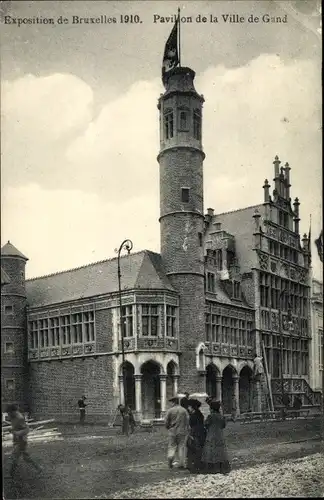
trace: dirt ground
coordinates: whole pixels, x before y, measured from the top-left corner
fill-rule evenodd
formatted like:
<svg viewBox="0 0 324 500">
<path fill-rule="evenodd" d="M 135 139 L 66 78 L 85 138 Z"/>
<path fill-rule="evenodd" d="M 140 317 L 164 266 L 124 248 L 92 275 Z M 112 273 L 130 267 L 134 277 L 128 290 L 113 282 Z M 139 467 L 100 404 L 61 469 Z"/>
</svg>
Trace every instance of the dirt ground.
<svg viewBox="0 0 324 500">
<path fill-rule="evenodd" d="M 58 426 L 65 440 L 49 443 L 30 443 L 29 450 L 31 454 L 43 467 L 43 473 L 39 475 L 28 465 L 22 462 L 14 480 L 8 476 L 10 461 L 10 449 L 6 448 L 3 452 L 4 495 L 5 499 L 18 498 L 37 498 L 41 499 L 54 498 L 72 499 L 77 498 L 109 498 L 120 491 L 152 484 L 178 476 L 184 478 L 190 474 L 186 471 L 168 470 L 166 464 L 167 432 L 162 428 L 156 428 L 154 432 L 138 430 L 128 438 L 120 435 L 119 430 L 106 427 L 86 426 L 82 428 L 78 426 Z M 230 423 L 226 429 L 227 442 L 234 470 L 250 467 L 262 463 L 279 461 L 283 459 L 296 458 L 323 452 L 323 443 L 320 439 L 320 419 L 279 422 L 269 422 L 248 424 Z"/>
</svg>

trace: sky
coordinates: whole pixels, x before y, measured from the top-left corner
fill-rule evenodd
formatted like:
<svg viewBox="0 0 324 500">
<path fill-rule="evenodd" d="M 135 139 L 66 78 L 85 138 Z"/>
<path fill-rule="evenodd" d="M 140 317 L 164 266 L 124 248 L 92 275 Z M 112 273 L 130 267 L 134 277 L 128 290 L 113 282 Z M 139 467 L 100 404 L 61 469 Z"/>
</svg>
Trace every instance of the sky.
<svg viewBox="0 0 324 500">
<path fill-rule="evenodd" d="M 274 155 L 291 166 L 291 197 L 300 199 L 301 233 L 308 232 L 311 213 L 312 217 L 312 241 L 318 236 L 322 227 L 322 208 L 321 35 L 319 1 L 155 1 L 21 1 L 1 2 L 1 244 L 9 240 L 29 258 L 26 269 L 27 277 L 39 276 L 116 256 L 115 250 L 125 238 L 131 238 L 135 252 L 145 248 L 158 252 L 160 248 L 159 219 L 159 173 L 157 159 L 159 140 L 157 100 L 162 91 L 161 66 L 165 42 L 173 26 L 172 22 L 154 22 L 154 16 L 165 18 L 175 15 L 179 6 L 183 18 L 192 17 L 192 22 L 181 22 L 181 63 L 196 70 L 196 90 L 205 96 L 203 121 L 204 169 L 204 208 L 213 207 L 216 213 L 237 209 L 263 202 L 263 184 L 266 177 L 272 184 Z M 73 15 L 81 18 L 102 16 L 117 21 L 98 24 L 73 23 Z M 322 267 L 313 243 L 313 269 L 315 277 L 322 278 Z M 54 19 L 54 24 L 17 24 L 17 19 Z M 287 15 L 287 23 L 262 22 L 263 15 L 274 17 Z M 231 23 L 223 21 L 226 14 L 244 16 L 244 23 Z M 139 16 L 140 23 L 121 23 L 121 16 Z M 260 19 L 259 23 L 247 21 L 252 14 Z M 68 19 L 68 24 L 57 23 L 59 17 Z M 198 15 L 207 19 L 205 23 L 197 22 Z M 210 22 L 210 15 L 219 22 Z"/>
</svg>

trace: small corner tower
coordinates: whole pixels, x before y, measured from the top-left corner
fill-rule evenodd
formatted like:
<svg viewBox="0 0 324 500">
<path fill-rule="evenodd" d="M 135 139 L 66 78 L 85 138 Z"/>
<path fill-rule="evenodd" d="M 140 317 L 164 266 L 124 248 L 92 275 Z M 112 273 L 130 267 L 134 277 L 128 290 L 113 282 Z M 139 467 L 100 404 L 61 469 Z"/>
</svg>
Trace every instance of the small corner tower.
<svg viewBox="0 0 324 500">
<path fill-rule="evenodd" d="M 160 168 L 160 223 L 161 253 L 166 271 L 172 284 L 180 296 L 179 322 L 180 326 L 180 348 L 181 352 L 180 363 L 180 390 L 204 391 L 203 380 L 194 370 L 196 362 L 196 346 L 205 339 L 205 316 L 203 237 L 204 227 L 203 186 L 203 161 L 205 157 L 202 146 L 202 110 L 204 98 L 196 92 L 194 85 L 195 71 L 186 67 L 177 67 L 169 71 L 164 80 L 165 92 L 159 98 L 158 107 L 160 114 L 160 151 L 158 157 Z"/>
<path fill-rule="evenodd" d="M 8 241 L 1 249 L 1 273 L 2 277 L 1 294 L 1 340 L 2 362 L 2 374 L 1 378 L 2 388 L 2 404 L 13 403 L 18 404 L 21 409 L 26 409 L 26 394 L 27 356 L 26 305 L 27 305 L 25 283 L 25 266 L 28 259 Z"/>
</svg>

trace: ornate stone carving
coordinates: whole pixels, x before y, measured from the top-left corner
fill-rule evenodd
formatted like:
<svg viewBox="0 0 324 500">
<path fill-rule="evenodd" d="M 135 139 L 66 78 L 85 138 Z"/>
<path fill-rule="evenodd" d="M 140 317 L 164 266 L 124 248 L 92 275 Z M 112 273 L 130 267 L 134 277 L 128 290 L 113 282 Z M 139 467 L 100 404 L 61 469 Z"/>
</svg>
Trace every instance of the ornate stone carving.
<svg viewBox="0 0 324 500">
<path fill-rule="evenodd" d="M 66 356 L 71 354 L 71 348 L 69 347 L 62 347 L 62 351 L 61 352 L 62 356 Z"/>
<path fill-rule="evenodd" d="M 83 345 L 76 345 L 74 346 L 73 347 L 73 354 L 77 355 L 82 354 L 83 354 Z"/>
<path fill-rule="evenodd" d="M 268 255 L 261 253 L 259 253 L 259 263 L 261 270 L 265 270 L 264 271 L 268 270 L 268 264 L 269 260 Z"/>
<path fill-rule="evenodd" d="M 220 346 L 218 343 L 214 343 L 213 346 L 213 353 L 218 354 L 220 354 L 221 351 Z"/>
<path fill-rule="evenodd" d="M 227 355 L 231 354 L 230 353 L 230 347 L 227 345 L 223 345 L 222 348 L 222 354 Z"/>
<path fill-rule="evenodd" d="M 59 356 L 59 348 L 51 348 L 51 356 L 56 357 L 54 356 Z"/>
<path fill-rule="evenodd" d="M 84 352 L 86 353 L 90 353 L 94 352 L 94 345 L 92 344 L 88 344 L 84 346 Z"/>
<path fill-rule="evenodd" d="M 40 352 L 40 356 L 41 358 L 48 357 L 49 357 L 49 349 L 41 349 Z"/>
<path fill-rule="evenodd" d="M 267 229 L 267 233 L 270 237 L 277 238 L 277 229 L 269 225 Z"/>
<path fill-rule="evenodd" d="M 271 312 L 271 324 L 272 328 L 274 331 L 278 331 L 279 329 L 279 321 L 278 314 L 274 312 Z"/>
<path fill-rule="evenodd" d="M 238 352 L 237 346 L 231 346 L 231 353 L 233 356 L 237 356 Z"/>
<path fill-rule="evenodd" d="M 245 356 L 246 352 L 246 348 L 242 346 L 240 346 L 239 351 L 240 356 Z"/>
<path fill-rule="evenodd" d="M 277 263 L 275 261 L 271 261 L 270 264 L 270 266 L 271 272 L 275 273 L 277 269 Z"/>
</svg>

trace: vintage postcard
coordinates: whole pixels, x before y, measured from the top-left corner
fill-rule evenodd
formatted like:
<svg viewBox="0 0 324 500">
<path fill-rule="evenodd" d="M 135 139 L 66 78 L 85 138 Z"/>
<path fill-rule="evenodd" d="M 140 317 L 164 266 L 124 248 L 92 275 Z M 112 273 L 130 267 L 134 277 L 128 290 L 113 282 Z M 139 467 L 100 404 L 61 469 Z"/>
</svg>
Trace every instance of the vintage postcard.
<svg viewBox="0 0 324 500">
<path fill-rule="evenodd" d="M 321 5 L 318 0 L 120 1 L 99 0 L 23 1 L 1 0 L 1 386 L 4 498 L 107 498 L 314 497 L 323 495 L 324 382 L 323 369 L 323 280 L 321 40 Z"/>
</svg>

